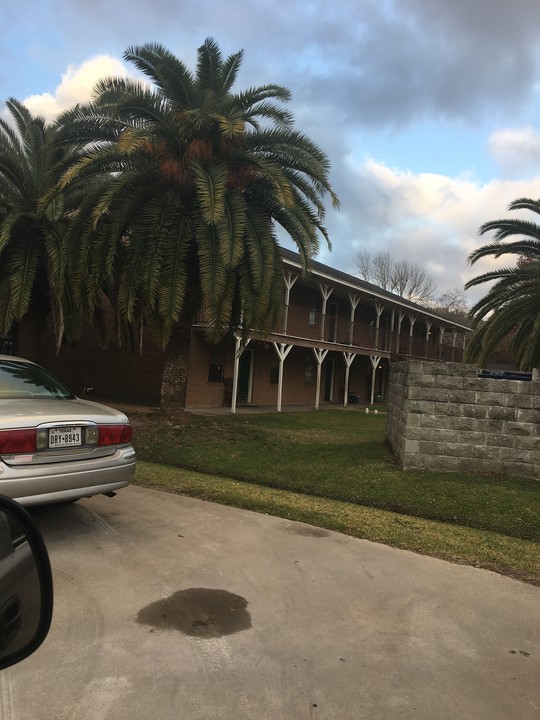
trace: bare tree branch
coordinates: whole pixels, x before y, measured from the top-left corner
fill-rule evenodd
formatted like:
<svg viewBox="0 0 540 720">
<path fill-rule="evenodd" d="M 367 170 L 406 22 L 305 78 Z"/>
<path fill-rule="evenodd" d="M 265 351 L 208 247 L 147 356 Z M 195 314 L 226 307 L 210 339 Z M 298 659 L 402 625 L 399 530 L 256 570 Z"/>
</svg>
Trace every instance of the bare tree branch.
<svg viewBox="0 0 540 720">
<path fill-rule="evenodd" d="M 355 264 L 359 275 L 362 279 L 377 285 L 383 289 L 397 294 L 406 299 L 420 303 L 427 303 L 433 301 L 435 290 L 435 283 L 422 266 L 407 260 L 398 260 L 388 251 L 379 251 L 373 254 L 366 250 L 358 251 L 355 257 Z"/>
<path fill-rule="evenodd" d="M 431 308 L 439 314 L 451 320 L 467 324 L 471 321 L 468 315 L 470 309 L 465 297 L 463 289 L 458 288 L 454 288 L 434 298 Z"/>
</svg>

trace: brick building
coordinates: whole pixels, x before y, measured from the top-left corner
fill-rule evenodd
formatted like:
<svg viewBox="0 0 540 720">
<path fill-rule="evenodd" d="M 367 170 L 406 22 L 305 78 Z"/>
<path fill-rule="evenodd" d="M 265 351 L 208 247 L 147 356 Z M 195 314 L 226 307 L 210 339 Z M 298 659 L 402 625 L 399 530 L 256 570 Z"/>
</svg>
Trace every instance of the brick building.
<svg viewBox="0 0 540 720">
<path fill-rule="evenodd" d="M 230 406 L 233 412 L 238 404 L 268 405 L 280 409 L 281 405 L 338 403 L 345 405 L 351 402 L 372 403 L 385 399 L 390 361 L 410 358 L 461 361 L 468 327 L 454 323 L 425 308 L 316 261 L 309 276 L 303 276 L 300 258 L 296 253 L 282 248 L 283 266 L 287 289 L 281 326 L 265 336 L 255 330 L 247 332 L 247 345 L 234 335 L 220 345 L 210 345 L 205 341 L 203 321 L 193 325 L 185 408 Z M 165 354 L 146 339 L 141 352 L 101 347 L 89 329 L 75 345 L 64 345 L 57 356 L 50 334 L 29 321 L 20 324 L 17 341 L 19 354 L 39 362 L 61 377 L 79 395 L 87 388 L 94 388 L 95 397 L 159 405 Z"/>
</svg>

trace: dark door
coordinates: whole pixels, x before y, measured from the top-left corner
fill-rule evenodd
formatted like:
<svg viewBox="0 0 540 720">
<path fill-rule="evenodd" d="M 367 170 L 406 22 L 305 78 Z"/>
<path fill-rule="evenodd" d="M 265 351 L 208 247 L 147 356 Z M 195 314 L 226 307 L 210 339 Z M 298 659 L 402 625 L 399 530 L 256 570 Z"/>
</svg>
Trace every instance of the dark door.
<svg viewBox="0 0 540 720">
<path fill-rule="evenodd" d="M 334 384 L 334 379 L 335 363 L 334 359 L 330 358 L 331 359 L 326 359 L 324 366 L 324 400 L 327 402 L 333 402 Z"/>
<path fill-rule="evenodd" d="M 239 403 L 250 403 L 252 396 L 252 381 L 253 359 L 254 350 L 246 349 L 242 354 L 239 361 L 238 389 L 237 396 Z"/>
</svg>

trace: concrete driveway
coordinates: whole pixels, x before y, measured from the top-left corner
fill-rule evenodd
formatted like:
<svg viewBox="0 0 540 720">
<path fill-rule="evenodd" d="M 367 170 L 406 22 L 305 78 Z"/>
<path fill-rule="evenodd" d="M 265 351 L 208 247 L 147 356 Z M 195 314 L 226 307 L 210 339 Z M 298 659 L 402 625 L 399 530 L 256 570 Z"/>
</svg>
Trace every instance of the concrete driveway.
<svg viewBox="0 0 540 720">
<path fill-rule="evenodd" d="M 454 565 L 293 522 L 131 486 L 113 499 L 101 497 L 43 510 L 36 516 L 49 546 L 55 582 L 56 604 L 52 632 L 40 650 L 25 662 L 0 674 L 0 717 L 4 720 L 305 720 L 411 719 L 537 720 L 540 714 L 540 589 L 486 571 Z"/>
</svg>

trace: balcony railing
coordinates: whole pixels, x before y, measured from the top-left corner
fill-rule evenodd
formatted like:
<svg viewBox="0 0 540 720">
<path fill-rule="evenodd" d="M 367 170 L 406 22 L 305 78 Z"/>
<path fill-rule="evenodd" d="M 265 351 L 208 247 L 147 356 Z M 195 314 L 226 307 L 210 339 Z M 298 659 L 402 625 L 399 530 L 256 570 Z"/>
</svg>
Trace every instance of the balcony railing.
<svg viewBox="0 0 540 720">
<path fill-rule="evenodd" d="M 413 333 L 411 338 L 409 323 L 404 323 L 405 327 L 397 337 L 397 322 L 393 332 L 390 331 L 389 318 L 382 317 L 378 330 L 375 321 L 366 322 L 358 321 L 351 323 L 349 319 L 329 314 L 323 316 L 320 312 L 290 305 L 284 314 L 280 326 L 275 329 L 276 333 L 317 343 L 331 343 L 365 349 L 374 355 L 378 352 L 440 360 L 461 362 L 463 355 L 462 343 L 453 347 L 452 337 L 448 332 L 443 338 L 443 343 L 439 343 L 439 333 L 435 331 L 430 333 L 427 340 Z M 196 322 L 200 325 L 204 325 L 204 315 L 202 312 Z M 417 321 L 415 328 L 416 334 L 421 327 L 428 329 Z"/>
<path fill-rule="evenodd" d="M 395 353 L 404 355 L 434 359 L 462 361 L 463 347 L 453 346 L 450 334 L 443 336 L 443 343 L 439 343 L 439 332 L 430 332 L 427 340 L 414 334 L 410 335 L 409 326 L 397 336 L 397 324 L 392 333 L 386 318 L 382 318 L 381 325 L 377 329 L 375 321 L 367 322 L 356 321 L 351 323 L 349 319 L 328 314 L 324 316 L 320 313 L 289 305 L 283 324 L 282 332 L 286 335 L 314 341 L 328 342 L 360 348 L 364 348 L 374 352 Z M 417 323 L 416 332 L 422 326 Z"/>
</svg>

